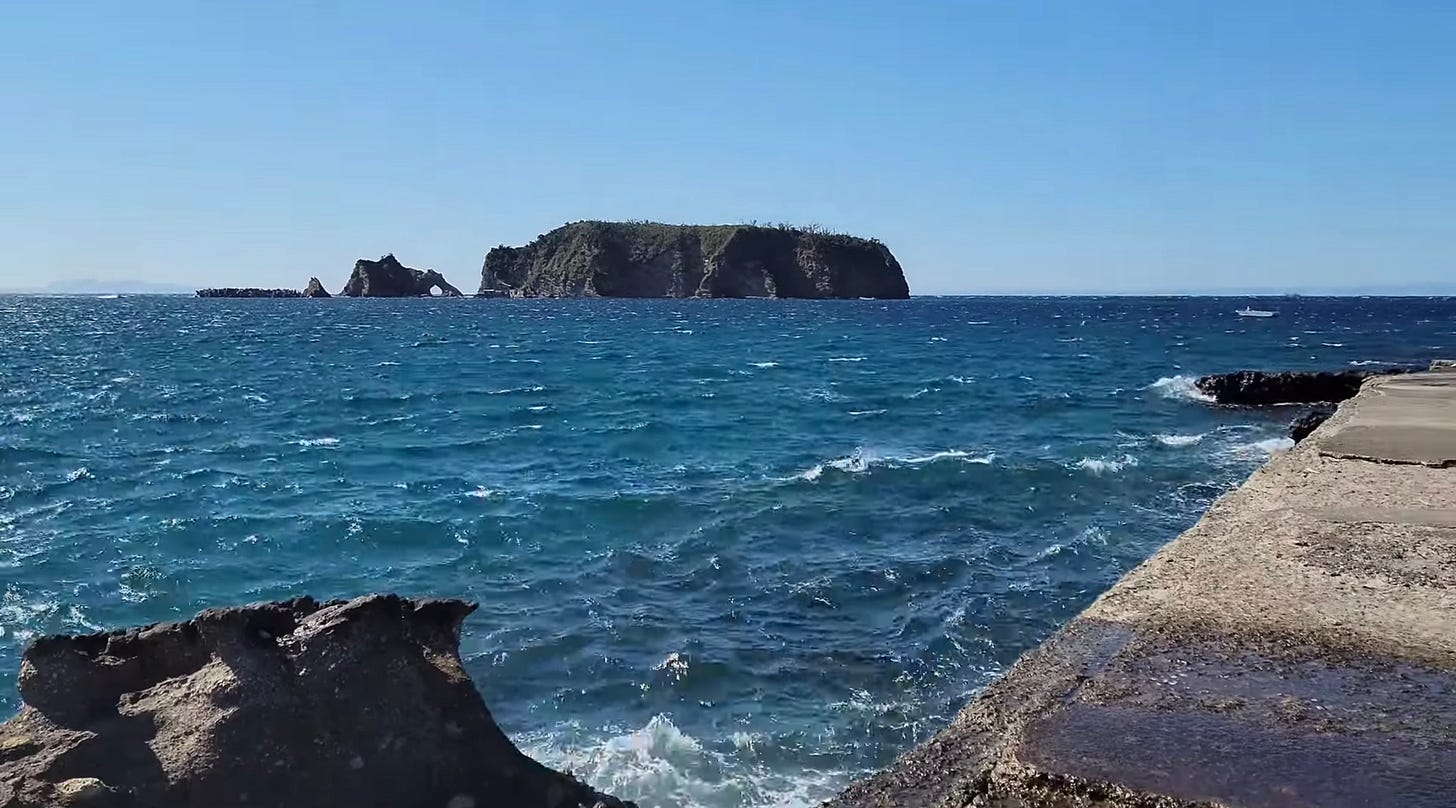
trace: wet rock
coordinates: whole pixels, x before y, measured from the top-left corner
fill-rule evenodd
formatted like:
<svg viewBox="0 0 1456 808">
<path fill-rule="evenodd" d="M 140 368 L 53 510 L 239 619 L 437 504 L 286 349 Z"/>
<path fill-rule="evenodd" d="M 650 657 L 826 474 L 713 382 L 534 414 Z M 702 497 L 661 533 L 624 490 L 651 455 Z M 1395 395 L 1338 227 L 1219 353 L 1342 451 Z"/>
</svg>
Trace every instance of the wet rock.
<svg viewBox="0 0 1456 808">
<path fill-rule="evenodd" d="M 887 247 L 877 240 L 807 229 L 745 225 L 670 225 L 646 222 L 588 222 L 571 223 L 543 235 L 524 247 L 496 247 L 486 255 L 478 295 L 536 297 L 651 297 L 906 298 L 910 294 L 902 269 Z"/>
<path fill-rule="evenodd" d="M 318 298 L 327 298 L 331 297 L 330 293 L 325 289 L 320 281 L 317 277 L 311 277 L 308 284 L 303 292 L 303 297 Z"/>
<path fill-rule="evenodd" d="M 1313 432 L 1330 417 L 1334 414 L 1334 410 L 1327 408 L 1317 408 L 1304 413 L 1294 419 L 1289 426 L 1289 437 L 1297 443 L 1302 440 Z"/>
<path fill-rule="evenodd" d="M 1367 378 L 1377 376 L 1411 372 L 1411 368 L 1386 368 L 1375 370 L 1348 370 L 1329 372 L 1268 372 L 1249 370 L 1205 376 L 1198 379 L 1196 385 L 1200 391 L 1211 397 L 1219 404 L 1243 406 L 1269 406 L 1279 404 L 1318 403 L 1338 403 L 1354 396 Z"/>
<path fill-rule="evenodd" d="M 19 714 L 0 727 L 0 804 L 8 808 L 72 805 L 166 808 L 192 806 L 298 808 L 329 805 L 460 806 L 479 805 L 631 808 L 523 755 L 497 726 L 458 658 L 460 623 L 476 606 L 464 602 L 377 595 L 322 604 L 309 598 L 202 612 L 189 621 L 102 634 L 40 638 L 25 651 L 18 684 L 24 704 Z"/>
<path fill-rule="evenodd" d="M 448 283 L 442 275 L 434 270 L 418 270 L 403 265 L 390 253 L 377 261 L 358 259 L 342 294 L 353 297 L 406 297 L 431 296 L 436 288 L 442 297 L 462 297 L 460 290 Z"/>
</svg>

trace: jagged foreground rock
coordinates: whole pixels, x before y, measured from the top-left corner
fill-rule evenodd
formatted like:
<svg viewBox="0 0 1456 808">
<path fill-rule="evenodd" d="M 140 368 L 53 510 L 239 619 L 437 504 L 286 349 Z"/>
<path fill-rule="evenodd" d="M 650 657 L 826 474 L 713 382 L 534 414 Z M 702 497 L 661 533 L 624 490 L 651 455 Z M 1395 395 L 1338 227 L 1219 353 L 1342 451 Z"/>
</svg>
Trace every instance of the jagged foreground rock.
<svg viewBox="0 0 1456 808">
<path fill-rule="evenodd" d="M 559 297 L 652 297 L 906 298 L 910 294 L 901 267 L 886 246 L 877 240 L 791 228 L 742 225 L 709 226 L 587 221 L 565 225 L 541 236 L 524 247 L 496 247 L 485 256 L 479 293 L 484 296 Z"/>
<path fill-rule="evenodd" d="M 76 805 L 104 808 L 370 806 L 586 808 L 632 808 L 524 756 L 498 728 L 457 655 L 461 622 L 476 606 L 455 600 L 417 601 L 389 595 L 320 604 L 311 598 L 202 612 L 191 620 L 105 634 L 42 638 L 26 650 L 18 683 L 25 704 L 18 715 L 0 726 L 0 807 Z"/>
<path fill-rule="evenodd" d="M 392 254 L 387 254 L 377 261 L 358 259 L 341 294 L 352 297 L 403 297 L 430 296 L 433 289 L 439 289 L 442 296 L 459 298 L 463 294 L 435 270 L 419 270 L 402 265 Z"/>
</svg>

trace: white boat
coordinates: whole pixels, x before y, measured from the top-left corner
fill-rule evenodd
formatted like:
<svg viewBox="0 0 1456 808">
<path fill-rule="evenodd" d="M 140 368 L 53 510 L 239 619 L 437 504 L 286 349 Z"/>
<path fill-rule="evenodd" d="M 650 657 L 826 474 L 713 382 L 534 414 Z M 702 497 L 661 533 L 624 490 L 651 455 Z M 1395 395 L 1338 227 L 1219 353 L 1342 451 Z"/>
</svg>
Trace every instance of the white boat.
<svg viewBox="0 0 1456 808">
<path fill-rule="evenodd" d="M 1241 317 L 1267 318 L 1276 316 L 1276 312 L 1269 310 L 1260 310 L 1249 308 L 1236 310 L 1236 314 Z"/>
</svg>

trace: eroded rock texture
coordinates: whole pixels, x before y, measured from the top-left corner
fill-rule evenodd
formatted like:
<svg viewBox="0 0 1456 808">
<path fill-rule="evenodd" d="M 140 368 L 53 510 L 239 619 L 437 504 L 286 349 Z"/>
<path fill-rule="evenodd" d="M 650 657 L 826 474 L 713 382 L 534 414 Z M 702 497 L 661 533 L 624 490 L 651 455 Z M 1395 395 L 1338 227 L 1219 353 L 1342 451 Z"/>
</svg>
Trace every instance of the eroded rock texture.
<svg viewBox="0 0 1456 808">
<path fill-rule="evenodd" d="M 524 756 L 496 725 L 457 656 L 461 622 L 476 606 L 456 600 L 419 600 L 377 595 L 320 604 L 310 598 L 201 612 L 192 620 L 103 634 L 41 638 L 26 651 L 18 683 L 25 704 L 19 714 L 0 726 L 0 806 L 11 808 L 68 805 L 137 808 L 197 806 L 367 806 L 625 808 L 629 806 Z"/>
</svg>

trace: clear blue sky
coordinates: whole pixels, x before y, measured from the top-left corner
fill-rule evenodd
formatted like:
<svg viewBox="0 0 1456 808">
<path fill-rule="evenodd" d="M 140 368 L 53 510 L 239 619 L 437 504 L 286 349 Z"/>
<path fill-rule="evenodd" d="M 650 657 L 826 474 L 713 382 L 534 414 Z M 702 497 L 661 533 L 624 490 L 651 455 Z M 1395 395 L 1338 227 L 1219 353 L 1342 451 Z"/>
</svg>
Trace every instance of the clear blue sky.
<svg viewBox="0 0 1456 808">
<path fill-rule="evenodd" d="M 45 278 L 130 278 L 181 283 L 300 286 L 313 274 L 337 288 L 357 257 L 394 252 L 409 265 L 438 268 L 460 287 L 474 288 L 484 251 L 499 243 L 519 244 L 568 220 L 643 218 L 677 222 L 796 221 L 882 237 L 902 260 L 915 292 L 1108 291 L 1431 283 L 1456 280 L 1456 2 L 1168 2 L 418 2 L 11 2 L 0 4 L 0 155 L 0 288 Z"/>
</svg>

